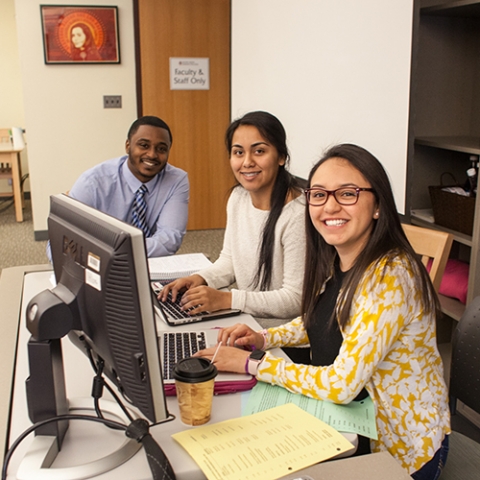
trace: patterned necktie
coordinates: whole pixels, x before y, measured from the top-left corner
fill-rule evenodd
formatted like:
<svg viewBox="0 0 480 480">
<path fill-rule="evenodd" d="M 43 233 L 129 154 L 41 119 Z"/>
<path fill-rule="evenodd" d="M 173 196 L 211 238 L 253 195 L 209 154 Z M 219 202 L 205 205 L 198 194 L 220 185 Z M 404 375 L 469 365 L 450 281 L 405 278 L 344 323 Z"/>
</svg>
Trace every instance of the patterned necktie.
<svg viewBox="0 0 480 480">
<path fill-rule="evenodd" d="M 146 238 L 151 235 L 150 229 L 147 223 L 146 217 L 147 209 L 147 205 L 144 197 L 147 191 L 147 187 L 143 184 L 142 184 L 135 194 L 132 211 L 132 224 L 143 231 Z"/>
</svg>

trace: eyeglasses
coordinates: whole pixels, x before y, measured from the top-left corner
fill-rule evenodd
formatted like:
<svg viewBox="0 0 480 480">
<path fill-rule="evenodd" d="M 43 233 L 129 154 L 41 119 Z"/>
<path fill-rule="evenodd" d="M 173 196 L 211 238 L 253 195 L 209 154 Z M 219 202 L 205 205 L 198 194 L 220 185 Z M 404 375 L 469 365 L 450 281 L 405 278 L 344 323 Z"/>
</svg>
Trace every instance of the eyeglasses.
<svg viewBox="0 0 480 480">
<path fill-rule="evenodd" d="M 353 205 L 357 203 L 360 192 L 364 191 L 375 192 L 373 188 L 344 187 L 334 190 L 327 190 L 317 187 L 313 187 L 304 190 L 308 204 L 312 206 L 321 206 L 325 205 L 330 195 L 333 195 L 337 203 L 341 205 Z"/>
</svg>

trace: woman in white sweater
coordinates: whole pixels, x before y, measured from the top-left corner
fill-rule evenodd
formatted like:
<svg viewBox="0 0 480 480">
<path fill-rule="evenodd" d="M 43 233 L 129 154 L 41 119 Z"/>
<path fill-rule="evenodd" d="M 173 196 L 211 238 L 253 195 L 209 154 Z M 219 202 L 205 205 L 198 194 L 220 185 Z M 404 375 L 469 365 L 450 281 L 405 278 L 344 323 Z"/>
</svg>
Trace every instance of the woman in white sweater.
<svg viewBox="0 0 480 480">
<path fill-rule="evenodd" d="M 296 179 L 287 170 L 289 158 L 285 131 L 280 121 L 274 116 L 266 112 L 257 111 L 248 113 L 230 125 L 226 133 L 226 145 L 229 152 L 231 167 L 238 184 L 232 191 L 227 206 L 227 223 L 223 247 L 219 258 L 212 266 L 193 275 L 179 279 L 166 286 L 159 299 L 164 300 L 170 290 L 175 299 L 179 291 L 183 294 L 181 302 L 185 309 L 195 307 L 193 313 L 205 310 L 211 311 L 229 308 L 237 308 L 254 316 L 264 328 L 277 325 L 300 314 L 305 250 L 305 206 L 301 188 Z M 235 283 L 237 288 L 225 289 Z"/>
</svg>

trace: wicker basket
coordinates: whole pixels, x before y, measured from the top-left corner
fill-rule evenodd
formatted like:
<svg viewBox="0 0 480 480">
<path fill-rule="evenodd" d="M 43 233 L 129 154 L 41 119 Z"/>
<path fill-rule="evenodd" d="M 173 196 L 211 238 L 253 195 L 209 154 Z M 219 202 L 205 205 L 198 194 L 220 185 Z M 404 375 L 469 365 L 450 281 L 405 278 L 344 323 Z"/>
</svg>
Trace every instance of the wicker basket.
<svg viewBox="0 0 480 480">
<path fill-rule="evenodd" d="M 432 204 L 434 218 L 436 224 L 468 235 L 472 235 L 475 206 L 475 197 L 468 197 L 442 190 L 447 187 L 445 184 L 440 186 L 429 186 L 429 191 Z"/>
</svg>

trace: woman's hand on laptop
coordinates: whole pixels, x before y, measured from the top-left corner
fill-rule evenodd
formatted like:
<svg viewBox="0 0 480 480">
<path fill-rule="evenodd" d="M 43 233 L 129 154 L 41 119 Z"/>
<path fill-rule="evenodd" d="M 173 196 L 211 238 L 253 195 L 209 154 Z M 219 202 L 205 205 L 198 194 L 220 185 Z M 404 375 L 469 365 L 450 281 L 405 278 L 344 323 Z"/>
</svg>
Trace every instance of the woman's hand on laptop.
<svg viewBox="0 0 480 480">
<path fill-rule="evenodd" d="M 214 364 L 218 371 L 225 372 L 241 373 L 242 374 L 246 373 L 245 366 L 250 353 L 250 352 L 242 349 L 221 345 L 219 348 L 213 347 L 197 352 L 194 356 L 204 357 L 211 360 L 215 355 Z"/>
<path fill-rule="evenodd" d="M 158 297 L 159 300 L 163 302 L 166 301 L 169 291 L 172 295 L 172 301 L 175 302 L 177 297 L 178 293 L 182 293 L 187 290 L 201 285 L 206 285 L 205 280 L 199 274 L 195 274 L 190 276 L 177 279 L 170 283 L 164 286 Z"/>
<path fill-rule="evenodd" d="M 182 295 L 180 303 L 183 310 L 187 310 L 192 315 L 207 311 L 211 312 L 231 308 L 232 300 L 232 295 L 230 291 L 220 291 L 204 285 L 191 287 Z"/>
<path fill-rule="evenodd" d="M 238 323 L 230 327 L 223 328 L 219 331 L 217 340 L 223 344 L 221 345 L 238 347 L 250 351 L 261 349 L 264 347 L 264 337 L 262 333 L 256 331 L 244 324 Z"/>
</svg>

